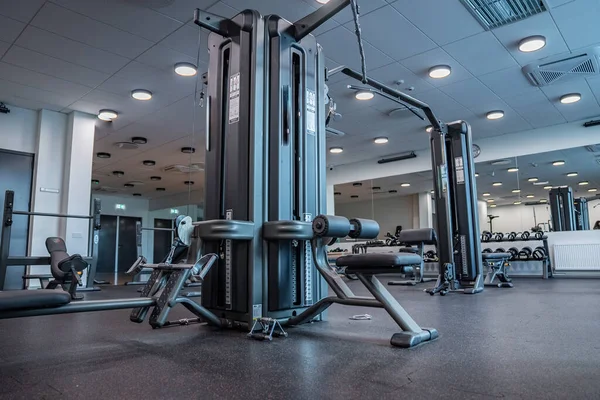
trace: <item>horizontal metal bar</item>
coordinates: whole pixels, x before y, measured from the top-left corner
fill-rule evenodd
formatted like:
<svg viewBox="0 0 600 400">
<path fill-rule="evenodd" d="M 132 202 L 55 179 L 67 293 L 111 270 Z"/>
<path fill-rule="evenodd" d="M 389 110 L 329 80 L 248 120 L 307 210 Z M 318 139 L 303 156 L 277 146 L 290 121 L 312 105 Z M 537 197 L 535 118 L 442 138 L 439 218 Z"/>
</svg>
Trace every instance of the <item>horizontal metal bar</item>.
<svg viewBox="0 0 600 400">
<path fill-rule="evenodd" d="M 154 231 L 175 231 L 175 229 L 173 228 L 154 228 L 142 227 L 141 230 Z"/>
<path fill-rule="evenodd" d="M 51 261 L 50 256 L 9 256 L 7 259 L 6 265 L 9 266 L 34 265 L 50 265 Z M 94 259 L 91 257 L 87 256 L 82 258 L 86 261 L 90 261 Z"/>
<path fill-rule="evenodd" d="M 86 215 L 72 215 L 68 214 L 50 213 L 35 212 L 25 211 L 18 211 L 14 210 L 13 213 L 15 215 L 41 216 L 51 217 L 68 218 L 86 219 L 90 219 L 94 218 L 94 216 Z"/>
<path fill-rule="evenodd" d="M 104 300 L 82 301 L 75 301 L 60 307 L 23 310 L 17 310 L 0 312 L 0 319 L 4 319 L 25 317 L 60 314 L 87 312 L 102 311 L 154 306 L 156 303 L 156 299 L 143 297 L 140 298 Z"/>
</svg>

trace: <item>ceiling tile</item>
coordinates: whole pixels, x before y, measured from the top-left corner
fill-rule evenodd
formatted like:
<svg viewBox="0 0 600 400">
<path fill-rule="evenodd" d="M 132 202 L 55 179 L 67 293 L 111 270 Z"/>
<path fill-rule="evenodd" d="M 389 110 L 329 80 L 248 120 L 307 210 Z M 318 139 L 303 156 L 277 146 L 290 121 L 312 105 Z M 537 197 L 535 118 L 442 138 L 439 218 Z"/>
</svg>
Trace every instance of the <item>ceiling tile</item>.
<svg viewBox="0 0 600 400">
<path fill-rule="evenodd" d="M 84 85 L 93 87 L 103 82 L 109 75 L 80 66 L 73 64 L 17 46 L 13 46 L 3 57 L 2 61 L 28 69 L 66 80 Z"/>
<path fill-rule="evenodd" d="M 53 0 L 53 2 L 74 11 L 122 30 L 144 38 L 156 43 L 182 25 L 182 23 L 148 8 L 138 6 L 129 2 L 110 0 L 99 1 L 95 0 Z"/>
<path fill-rule="evenodd" d="M 440 90 L 456 100 L 456 101 L 470 109 L 475 108 L 483 104 L 491 103 L 499 100 L 498 96 L 494 93 L 476 78 L 472 78 L 467 80 L 442 87 Z"/>
<path fill-rule="evenodd" d="M 19 97 L 6 94 L 3 89 L 3 83 L 0 79 L 0 102 L 4 102 L 8 107 L 13 106 L 28 109 L 34 110 L 38 110 L 45 109 L 55 111 L 60 111 L 61 107 L 54 104 L 50 104 L 44 103 L 36 99 L 27 99 Z"/>
<path fill-rule="evenodd" d="M 70 98 L 63 95 L 12 82 L 2 79 L 0 82 L 0 93 L 4 96 L 12 97 L 12 96 L 35 101 L 46 104 L 53 105 L 52 110 L 59 110 L 77 99 L 73 97 Z"/>
<path fill-rule="evenodd" d="M 399 63 L 393 63 L 370 71 L 369 77 L 393 88 L 402 91 L 411 96 L 417 93 L 433 89 L 433 86 L 423 79 L 414 74 L 409 70 Z M 396 84 L 400 80 L 404 80 L 403 84 Z M 412 91 L 408 89 L 413 88 Z"/>
<path fill-rule="evenodd" d="M 370 0 L 364 1 L 358 1 L 360 9 L 359 7 L 360 19 L 373 11 L 385 6 L 389 3 L 383 0 Z M 332 18 L 340 24 L 342 24 L 353 21 L 353 14 L 350 4 Z M 315 0 L 303 0 L 310 5 L 314 5 L 318 7 L 322 6 Z"/>
<path fill-rule="evenodd" d="M 563 5 L 550 11 L 561 33 L 571 50 L 589 46 L 600 42 L 600 27 L 598 23 L 600 19 L 600 3 L 596 0 L 578 0 Z"/>
<path fill-rule="evenodd" d="M 253 9 L 258 11 L 263 15 L 270 15 L 272 14 L 281 16 L 291 22 L 294 22 L 315 11 L 316 8 L 301 0 L 289 0 L 283 2 L 279 0 L 223 0 L 222 2 L 231 7 L 238 10 Z"/>
<path fill-rule="evenodd" d="M 390 1 L 393 7 L 400 12 L 431 39 L 439 45 L 443 45 L 483 32 L 483 28 L 463 5 L 458 1 L 420 0 L 417 7 L 413 0 L 399 0 L 394 2 Z"/>
<path fill-rule="evenodd" d="M 238 14 L 239 12 L 240 11 L 227 5 L 222 1 L 218 1 L 217 3 L 205 10 L 208 12 L 227 18 L 231 18 Z"/>
<path fill-rule="evenodd" d="M 596 117 L 600 115 L 600 107 L 586 80 L 575 80 L 563 83 L 559 83 L 541 88 L 541 89 L 562 115 L 570 122 L 587 118 Z M 579 102 L 570 104 L 562 104 L 559 100 L 561 96 L 568 93 L 579 93 L 583 96 Z"/>
<path fill-rule="evenodd" d="M 160 44 L 187 55 L 195 59 L 200 55 L 200 60 L 207 62 L 208 60 L 208 33 L 206 30 L 194 25 L 185 25 L 164 39 Z"/>
<path fill-rule="evenodd" d="M 526 93 L 538 89 L 530 83 L 523 73 L 519 65 L 502 70 L 480 76 L 479 79 L 500 97 L 510 97 L 522 93 Z"/>
<path fill-rule="evenodd" d="M 516 111 L 535 128 L 539 128 L 554 125 L 561 124 L 567 122 L 566 120 L 538 87 L 533 90 L 525 93 L 516 94 L 512 97 L 508 97 L 504 99 L 508 105 Z"/>
<path fill-rule="evenodd" d="M 0 37 L 3 41 L 12 43 L 19 35 L 26 25 L 23 23 L 13 19 L 5 17 L 0 14 Z"/>
<path fill-rule="evenodd" d="M 577 1 L 575 0 L 546 0 L 546 2 L 549 8 L 555 8 L 570 2 Z"/>
<path fill-rule="evenodd" d="M 51 3 L 46 3 L 33 20 L 31 24 L 35 26 L 86 44 L 133 59 L 151 46 L 152 42 L 135 35 L 125 32 L 121 30 Z"/>
<path fill-rule="evenodd" d="M 10 48 L 11 44 L 1 41 L 0 42 L 0 60 L 2 57 L 9 48 Z"/>
<path fill-rule="evenodd" d="M 494 36 L 491 32 L 487 31 L 444 46 L 444 49 L 474 75 L 479 76 L 516 65 L 515 61 L 508 51 L 504 47 Z"/>
<path fill-rule="evenodd" d="M 317 39 L 323 48 L 326 56 L 339 64 L 344 65 L 356 70 L 360 70 L 360 58 L 358 48 L 358 44 L 354 33 L 341 26 L 318 36 Z M 368 43 L 364 43 L 364 48 L 368 70 L 372 70 L 393 62 L 393 60 L 382 52 Z"/>
<path fill-rule="evenodd" d="M 128 63 L 129 59 L 82 43 L 74 40 L 69 39 L 29 25 L 16 41 L 17 45 L 37 52 L 94 70 L 109 74 L 114 73 Z"/>
<path fill-rule="evenodd" d="M 521 65 L 525 65 L 543 58 L 563 53 L 570 51 L 569 50 L 550 13 L 544 12 L 514 23 L 497 28 L 492 31 L 495 36 Z M 535 52 L 525 53 L 518 50 L 518 46 L 520 41 L 524 38 L 536 35 L 541 35 L 546 37 L 546 45 L 541 49 Z"/>
<path fill-rule="evenodd" d="M 181 22 L 188 22 L 193 20 L 194 10 L 197 8 L 204 10 L 216 3 L 216 0 L 179 0 L 175 1 L 161 2 L 169 5 L 162 7 L 153 7 L 154 10 L 160 13 L 176 19 Z M 147 3 L 147 0 L 129 0 L 142 4 Z"/>
<path fill-rule="evenodd" d="M 0 14 L 4 15 L 11 18 L 27 23 L 32 19 L 35 14 L 45 2 L 47 0 L 0 0 Z"/>
<path fill-rule="evenodd" d="M 89 87 L 64 80 L 9 64 L 2 62 L 0 64 L 0 75 L 3 79 L 28 86 L 56 93 L 71 98 L 77 99 L 84 95 L 91 90 Z"/>
<path fill-rule="evenodd" d="M 361 17 L 360 22 L 363 39 L 396 60 L 401 60 L 432 49 L 436 47 L 435 43 L 425 35 L 395 9 L 388 5 Z M 350 31 L 354 31 L 354 25 L 352 21 L 344 25 Z M 400 40 L 390 40 L 390 34 L 388 28 L 394 30 L 394 36 Z M 409 39 L 411 40 L 402 40 L 403 38 Z"/>
<path fill-rule="evenodd" d="M 404 60 L 401 63 L 416 75 L 435 87 L 440 87 L 471 78 L 473 76 L 468 71 L 445 51 L 441 48 L 437 48 L 421 54 L 420 54 Z M 452 71 L 451 75 L 442 79 L 433 79 L 429 77 L 428 72 L 430 68 L 437 65 L 448 65 L 451 67 Z"/>
<path fill-rule="evenodd" d="M 172 49 L 162 44 L 158 44 L 153 47 L 138 57 L 136 60 L 137 61 L 158 69 L 167 70 L 174 73 L 174 64 L 181 62 L 187 62 L 195 65 L 197 61 L 196 58 Z M 207 69 L 207 64 L 201 61 L 201 65 L 197 68 L 201 74 L 203 72 Z M 193 80 L 196 78 L 190 78 Z"/>
<path fill-rule="evenodd" d="M 450 121 L 462 118 L 462 115 L 466 114 L 470 114 L 464 107 L 455 100 L 441 91 L 440 89 L 435 89 L 419 94 L 417 98 L 429 105 L 432 110 L 438 119 L 445 121 Z M 423 121 L 423 126 L 429 125 L 429 121 Z"/>
</svg>

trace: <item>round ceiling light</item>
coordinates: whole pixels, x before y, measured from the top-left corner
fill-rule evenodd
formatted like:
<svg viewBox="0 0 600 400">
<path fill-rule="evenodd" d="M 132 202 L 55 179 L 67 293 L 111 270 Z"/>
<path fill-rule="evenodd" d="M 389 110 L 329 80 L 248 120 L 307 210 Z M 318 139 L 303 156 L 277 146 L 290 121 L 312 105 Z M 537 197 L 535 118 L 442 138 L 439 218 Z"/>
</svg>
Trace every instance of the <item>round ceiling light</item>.
<svg viewBox="0 0 600 400">
<path fill-rule="evenodd" d="M 330 153 L 334 154 L 338 154 L 343 152 L 343 148 L 341 147 L 331 147 L 329 150 Z"/>
<path fill-rule="evenodd" d="M 124 172 L 122 171 L 114 171 L 111 173 L 115 176 L 120 177 L 124 176 Z"/>
<path fill-rule="evenodd" d="M 540 199 L 540 202 L 543 203 L 547 203 L 547 199 Z"/>
<path fill-rule="evenodd" d="M 548 190 L 552 189 L 552 186 L 544 186 L 543 189 Z"/>
<path fill-rule="evenodd" d="M 164 188 L 156 188 L 156 191 L 161 191 L 162 192 L 167 190 Z"/>
<path fill-rule="evenodd" d="M 529 178 L 528 181 L 531 182 L 537 182 L 539 179 L 536 177 L 531 177 L 533 178 Z"/>
<path fill-rule="evenodd" d="M 542 49 L 546 44 L 546 38 L 540 35 L 531 36 L 523 39 L 519 42 L 518 48 L 522 52 L 533 52 Z"/>
<path fill-rule="evenodd" d="M 489 208 L 494 208 L 498 206 L 494 204 L 493 204 L 489 206 L 491 207 Z"/>
<path fill-rule="evenodd" d="M 176 63 L 174 67 L 175 72 L 179 75 L 181 76 L 188 77 L 195 76 L 197 72 L 197 67 L 193 64 L 185 62 L 180 62 L 182 63 Z"/>
<path fill-rule="evenodd" d="M 152 97 L 152 92 L 149 91 L 144 89 L 136 89 L 131 92 L 131 97 L 132 97 L 137 100 L 143 101 L 147 101 L 151 99 Z"/>
<path fill-rule="evenodd" d="M 99 111 L 98 116 L 99 119 L 105 121 L 112 121 L 118 117 L 118 113 L 115 111 L 107 109 L 103 109 Z"/>
<path fill-rule="evenodd" d="M 502 182 L 495 182 L 494 181 L 493 186 L 502 186 Z"/>
<path fill-rule="evenodd" d="M 506 171 L 511 172 L 517 172 L 520 170 L 516 167 L 512 167 L 514 168 L 510 168 Z"/>
<path fill-rule="evenodd" d="M 476 172 L 474 176 L 476 177 L 479 177 L 479 174 L 477 173 Z"/>
<path fill-rule="evenodd" d="M 487 197 L 491 196 L 491 194 L 489 193 L 483 193 L 482 196 Z"/>
<path fill-rule="evenodd" d="M 142 196 L 141 195 L 140 193 L 133 193 L 133 196 L 138 197 Z"/>
<path fill-rule="evenodd" d="M 491 111 L 486 114 L 486 118 L 490 120 L 494 120 L 501 119 L 504 115 L 504 111 L 500 110 L 495 110 Z"/>
<path fill-rule="evenodd" d="M 428 76 L 434 79 L 439 79 L 447 77 L 451 74 L 451 67 L 447 65 L 438 65 L 429 69 Z"/>
<path fill-rule="evenodd" d="M 386 137 L 378 137 L 374 139 L 374 143 L 377 144 L 385 144 L 389 142 L 388 138 Z"/>
<path fill-rule="evenodd" d="M 148 166 L 155 166 L 156 164 L 156 162 L 152 160 L 144 160 L 143 163 L 143 165 Z"/>
<path fill-rule="evenodd" d="M 318 3 L 323 4 L 327 4 L 330 0 L 316 0 Z"/>
<path fill-rule="evenodd" d="M 491 203 L 495 201 L 494 199 L 487 199 L 486 201 L 489 203 Z"/>
<path fill-rule="evenodd" d="M 553 166 L 560 166 L 565 165 L 565 161 L 563 160 L 557 160 L 552 163 Z"/>
<path fill-rule="evenodd" d="M 111 154 L 109 153 L 103 152 L 99 152 L 95 155 L 99 158 L 103 159 L 107 159 L 111 158 Z"/>
<path fill-rule="evenodd" d="M 571 173 L 567 173 L 566 176 L 569 177 L 574 177 L 578 176 L 578 173 L 576 172 L 569 172 Z"/>
<path fill-rule="evenodd" d="M 336 196 L 339 196 L 343 193 L 339 192 L 334 192 L 335 197 Z"/>
<path fill-rule="evenodd" d="M 142 137 L 132 137 L 131 139 L 131 143 L 138 144 L 145 144 L 149 141 L 146 138 Z"/>
<path fill-rule="evenodd" d="M 428 125 L 425 130 L 429 133 L 433 131 L 433 129 L 432 125 Z"/>
<path fill-rule="evenodd" d="M 377 186 L 373 186 L 372 189 L 374 191 L 382 190 L 381 189 L 381 187 Z"/>
<path fill-rule="evenodd" d="M 587 181 L 581 181 L 583 182 L 579 182 L 578 185 L 582 186 L 589 185 L 589 182 Z"/>
<path fill-rule="evenodd" d="M 162 178 L 159 176 L 151 176 L 150 179 L 152 181 L 160 181 Z"/>
<path fill-rule="evenodd" d="M 595 188 L 590 188 L 592 189 L 588 189 L 588 192 L 597 192 L 597 189 Z"/>
<path fill-rule="evenodd" d="M 536 197 L 532 194 L 530 194 L 525 197 L 529 198 L 532 198 Z"/>
<path fill-rule="evenodd" d="M 512 190 L 512 193 L 519 193 L 522 191 L 519 189 L 516 189 Z"/>
<path fill-rule="evenodd" d="M 403 183 L 399 186 L 404 187 L 410 187 L 410 183 Z"/>
<path fill-rule="evenodd" d="M 194 151 L 196 151 L 194 147 L 182 147 L 181 150 L 182 153 L 187 154 L 191 154 L 196 152 Z"/>
<path fill-rule="evenodd" d="M 130 183 L 126 183 L 125 182 L 124 187 L 130 188 L 136 186 Z"/>
<path fill-rule="evenodd" d="M 374 98 L 374 94 L 372 92 L 368 91 L 359 91 L 355 94 L 355 98 L 358 100 L 370 100 Z"/>
<path fill-rule="evenodd" d="M 523 203 L 520 201 L 516 201 L 512 204 L 517 205 L 519 205 Z"/>
<path fill-rule="evenodd" d="M 579 93 L 569 93 L 571 94 L 566 94 L 560 97 L 560 103 L 565 104 L 570 104 L 575 103 L 581 100 L 581 94 Z"/>
<path fill-rule="evenodd" d="M 362 185 L 362 183 L 360 182 L 357 182 L 353 183 L 353 186 L 356 187 L 361 187 Z"/>
</svg>

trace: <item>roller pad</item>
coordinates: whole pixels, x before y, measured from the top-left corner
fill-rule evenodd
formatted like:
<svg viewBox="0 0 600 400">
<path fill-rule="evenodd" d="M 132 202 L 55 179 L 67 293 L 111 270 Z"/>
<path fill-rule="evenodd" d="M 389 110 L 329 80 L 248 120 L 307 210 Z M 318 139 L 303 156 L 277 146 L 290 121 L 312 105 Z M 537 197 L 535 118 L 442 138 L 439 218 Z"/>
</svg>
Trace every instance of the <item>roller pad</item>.
<svg viewBox="0 0 600 400">
<path fill-rule="evenodd" d="M 349 221 L 351 225 L 351 229 L 348 235 L 350 237 L 356 239 L 360 238 L 365 239 L 373 239 L 378 237 L 380 228 L 378 223 L 374 220 L 366 219 L 354 218 Z"/>
<path fill-rule="evenodd" d="M 318 215 L 313 221 L 313 231 L 315 235 L 321 237 L 342 238 L 348 236 L 351 228 L 350 221 L 345 217 L 329 215 Z"/>
</svg>

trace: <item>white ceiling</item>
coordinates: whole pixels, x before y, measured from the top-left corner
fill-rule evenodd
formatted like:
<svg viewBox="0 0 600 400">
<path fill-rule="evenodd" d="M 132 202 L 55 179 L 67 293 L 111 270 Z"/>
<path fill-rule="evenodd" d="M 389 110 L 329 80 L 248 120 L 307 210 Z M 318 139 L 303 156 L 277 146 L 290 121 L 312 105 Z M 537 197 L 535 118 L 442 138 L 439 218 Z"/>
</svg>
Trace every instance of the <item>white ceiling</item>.
<svg viewBox="0 0 600 400">
<path fill-rule="evenodd" d="M 475 169 L 479 176 L 476 179 L 479 200 L 494 200 L 493 204 L 502 205 L 509 205 L 517 201 L 530 202 L 547 199 L 548 191 L 543 186 L 572 186 L 575 197 L 593 197 L 600 194 L 600 148 L 595 152 L 591 152 L 582 147 L 506 159 L 507 164 L 493 165 L 494 161 L 488 162 L 476 163 Z M 342 203 L 370 201 L 380 198 L 398 197 L 431 191 L 433 187 L 432 171 L 388 177 L 361 182 L 363 186 L 355 187 L 353 183 L 344 184 L 335 186 L 335 191 L 339 193 L 335 196 L 336 202 Z M 543 185 L 535 185 L 527 180 L 531 178 L 539 178 L 538 183 L 549 182 Z M 565 166 L 553 166 L 552 162 L 560 160 L 565 161 Z M 579 176 L 567 178 L 566 173 L 577 172 Z M 518 167 L 518 172 L 507 172 L 510 167 Z M 409 183 L 410 187 L 402 187 L 401 183 Z M 598 189 L 597 193 L 587 191 L 593 188 Z M 496 182 L 500 182 L 503 186 L 492 186 Z M 588 185 L 578 185 L 584 181 L 588 181 Z M 512 190 L 521 190 L 521 193 L 513 193 Z M 351 195 L 357 195 L 360 197 L 352 199 Z M 534 195 L 534 198 L 527 198 L 526 195 Z M 388 193 L 395 189 L 398 193 Z M 485 198 L 482 193 L 490 193 Z M 373 186 L 381 189 L 372 190 Z"/>
<path fill-rule="evenodd" d="M 95 159 L 94 174 L 102 186 L 116 187 L 126 193 L 138 192 L 151 198 L 187 191 L 181 176 L 169 177 L 161 173 L 161 167 L 176 163 L 188 164 L 190 157 L 178 150 L 194 141 L 198 150 L 192 161 L 203 161 L 204 111 L 193 106 L 195 79 L 177 76 L 172 70 L 175 62 L 194 62 L 200 56 L 199 71 L 205 71 L 208 58 L 206 48 L 207 34 L 191 23 L 193 9 L 200 8 L 229 18 L 244 8 L 254 8 L 264 14 L 278 14 L 290 20 L 297 20 L 321 6 L 314 0 L 30 0 L 24 1 L 0 0 L 0 102 L 35 109 L 43 108 L 64 112 L 75 110 L 95 114 L 102 108 L 116 109 L 121 115 L 112 124 L 98 121 L 96 151 L 107 151 L 114 156 L 108 160 Z M 471 123 L 475 139 L 548 126 L 600 115 L 600 77 L 541 89 L 530 85 L 520 71 L 521 66 L 540 58 L 568 52 L 600 43 L 600 6 L 597 0 L 547 0 L 549 11 L 507 26 L 486 32 L 458 0 L 385 0 L 359 0 L 369 75 L 390 85 L 399 80 L 405 80 L 400 89 L 415 88 L 411 93 L 431 105 L 438 116 L 445 120 L 465 119 Z M 330 82 L 330 89 L 344 118 L 331 126 L 346 132 L 346 137 L 328 139 L 329 146 L 344 146 L 343 154 L 327 156 L 329 164 L 339 165 L 428 147 L 424 126 L 428 124 L 405 111 L 387 115 L 397 104 L 381 98 L 360 104 L 346 86 L 351 81 L 335 75 Z M 350 9 L 346 9 L 316 31 L 330 66 L 342 64 L 359 69 L 359 60 Z M 546 47 L 532 54 L 521 53 L 515 48 L 519 40 L 533 34 L 541 34 L 549 38 Z M 133 136 L 147 137 L 149 143 L 127 153 L 112 146 L 115 142 L 127 140 Z M 431 80 L 426 71 L 435 64 L 449 64 L 453 75 L 443 80 Z M 568 106 L 557 103 L 557 97 L 573 90 L 584 94 L 581 102 Z M 138 88 L 151 90 L 155 97 L 149 102 L 134 101 L 129 92 Z M 484 114 L 491 109 L 503 109 L 507 115 L 499 121 L 487 121 Z M 381 146 L 372 145 L 372 138 L 382 135 L 390 136 L 390 144 Z M 123 182 L 142 179 L 146 185 L 133 189 L 123 189 Z M 156 160 L 157 166 L 151 170 L 140 165 L 144 159 Z M 123 179 L 106 175 L 114 170 L 126 171 Z M 147 180 L 154 175 L 163 175 L 163 180 L 157 183 Z M 195 188 L 202 184 L 200 176 L 194 176 Z M 167 192 L 156 192 L 156 187 L 165 187 Z"/>
</svg>

